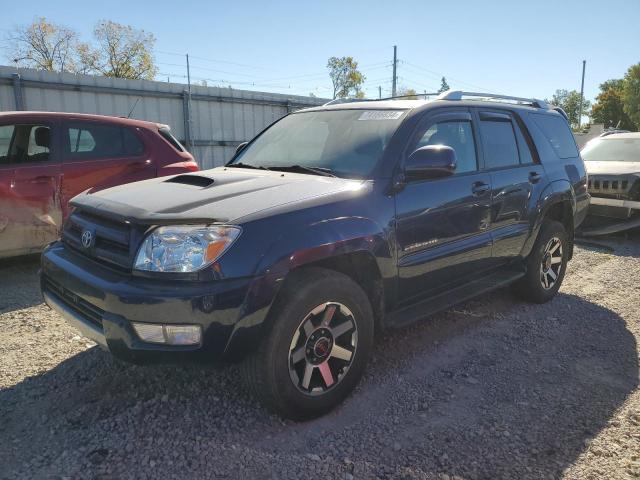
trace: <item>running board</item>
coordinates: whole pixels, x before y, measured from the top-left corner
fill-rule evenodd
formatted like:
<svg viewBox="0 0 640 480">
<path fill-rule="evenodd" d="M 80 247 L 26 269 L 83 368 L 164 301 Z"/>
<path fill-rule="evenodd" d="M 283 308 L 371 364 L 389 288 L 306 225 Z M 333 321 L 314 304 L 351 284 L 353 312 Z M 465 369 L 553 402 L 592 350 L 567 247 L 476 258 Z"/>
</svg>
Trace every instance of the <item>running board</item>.
<svg viewBox="0 0 640 480">
<path fill-rule="evenodd" d="M 516 270 L 512 267 L 508 270 L 501 270 L 484 277 L 439 294 L 409 306 L 387 313 L 383 321 L 384 326 L 394 328 L 408 325 L 470 299 L 505 286 L 512 283 L 525 275 L 524 267 Z"/>
</svg>

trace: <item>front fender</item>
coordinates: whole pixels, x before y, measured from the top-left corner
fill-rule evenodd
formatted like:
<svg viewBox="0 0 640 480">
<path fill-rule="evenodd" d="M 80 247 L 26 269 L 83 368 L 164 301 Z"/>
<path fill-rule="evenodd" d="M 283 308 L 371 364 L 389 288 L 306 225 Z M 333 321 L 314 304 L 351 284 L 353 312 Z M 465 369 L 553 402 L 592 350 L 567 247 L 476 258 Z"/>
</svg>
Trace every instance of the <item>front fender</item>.
<svg viewBox="0 0 640 480">
<path fill-rule="evenodd" d="M 395 276 L 395 263 L 388 237 L 390 230 L 386 230 L 371 219 L 355 216 L 334 218 L 299 226 L 285 234 L 281 234 L 262 257 L 256 268 L 254 280 L 250 286 L 240 318 L 235 325 L 226 347 L 225 356 L 230 359 L 239 358 L 256 349 L 263 336 L 267 315 L 286 277 L 292 270 L 330 258 L 351 253 L 366 252 L 372 256 L 383 279 L 392 280 Z"/>
</svg>

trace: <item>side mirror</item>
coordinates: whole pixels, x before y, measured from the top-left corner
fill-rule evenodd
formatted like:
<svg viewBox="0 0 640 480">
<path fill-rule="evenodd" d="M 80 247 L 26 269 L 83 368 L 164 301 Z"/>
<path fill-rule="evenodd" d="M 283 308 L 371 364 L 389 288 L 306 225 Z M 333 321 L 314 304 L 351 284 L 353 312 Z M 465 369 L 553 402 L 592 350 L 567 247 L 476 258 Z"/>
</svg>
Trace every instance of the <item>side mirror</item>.
<svg viewBox="0 0 640 480">
<path fill-rule="evenodd" d="M 235 155 L 239 154 L 248 144 L 248 142 L 241 142 L 236 148 Z"/>
<path fill-rule="evenodd" d="M 409 181 L 416 180 L 442 177 L 451 175 L 455 172 L 457 163 L 454 149 L 448 146 L 440 145 L 429 145 L 419 148 L 409 155 L 405 164 L 404 170 L 405 176 Z"/>
</svg>

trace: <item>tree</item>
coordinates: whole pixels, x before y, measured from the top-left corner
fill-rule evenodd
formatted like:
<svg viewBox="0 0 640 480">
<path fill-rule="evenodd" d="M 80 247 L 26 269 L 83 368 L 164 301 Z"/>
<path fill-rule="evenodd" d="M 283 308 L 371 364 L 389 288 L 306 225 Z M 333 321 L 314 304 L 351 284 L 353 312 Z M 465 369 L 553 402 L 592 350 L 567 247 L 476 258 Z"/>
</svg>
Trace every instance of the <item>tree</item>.
<svg viewBox="0 0 640 480">
<path fill-rule="evenodd" d="M 77 43 L 77 36 L 76 32 L 64 26 L 48 22 L 43 16 L 34 20 L 32 24 L 15 28 L 12 34 L 8 35 L 7 40 L 10 59 L 20 66 L 50 71 L 65 72 L 63 71 L 75 72 L 75 50 Z"/>
<path fill-rule="evenodd" d="M 438 91 L 438 93 L 442 93 L 450 89 L 450 87 L 447 82 L 445 77 L 443 76 L 441 80 L 441 86 Z"/>
<path fill-rule="evenodd" d="M 405 87 L 401 87 L 397 89 L 397 91 L 396 96 L 404 97 L 407 99 L 411 99 L 413 100 L 418 99 L 416 90 L 415 89 Z"/>
<path fill-rule="evenodd" d="M 600 92 L 596 98 L 596 102 L 593 106 L 591 112 L 591 121 L 594 123 L 600 123 L 607 127 L 616 127 L 630 130 L 634 129 L 633 123 L 624 110 L 623 92 L 625 81 L 621 79 L 614 79 L 606 81 L 600 85 Z"/>
<path fill-rule="evenodd" d="M 327 67 L 329 70 L 329 74 L 333 84 L 333 98 L 339 98 L 348 97 L 352 95 L 358 98 L 363 98 L 364 94 L 361 89 L 366 77 L 358 70 L 358 63 L 351 56 L 345 57 L 332 57 L 328 60 Z"/>
<path fill-rule="evenodd" d="M 93 48 L 87 46 L 83 55 L 81 55 L 82 63 L 87 65 L 92 70 L 104 76 L 133 79 L 155 79 L 157 69 L 152 52 L 155 42 L 155 38 L 153 34 L 111 21 L 100 21 L 94 29 L 94 35 L 97 45 Z"/>
<path fill-rule="evenodd" d="M 630 67 L 624 77 L 624 85 L 622 91 L 622 97 L 624 105 L 624 112 L 629 116 L 630 120 L 634 123 L 636 128 L 640 128 L 640 63 Z"/>
<path fill-rule="evenodd" d="M 550 103 L 560 107 L 566 112 L 569 118 L 569 122 L 573 129 L 578 127 L 580 116 L 588 115 L 591 104 L 588 100 L 584 99 L 582 107 L 582 111 L 580 114 L 580 93 L 575 90 L 570 91 L 562 89 L 558 89 L 554 94 Z"/>
</svg>

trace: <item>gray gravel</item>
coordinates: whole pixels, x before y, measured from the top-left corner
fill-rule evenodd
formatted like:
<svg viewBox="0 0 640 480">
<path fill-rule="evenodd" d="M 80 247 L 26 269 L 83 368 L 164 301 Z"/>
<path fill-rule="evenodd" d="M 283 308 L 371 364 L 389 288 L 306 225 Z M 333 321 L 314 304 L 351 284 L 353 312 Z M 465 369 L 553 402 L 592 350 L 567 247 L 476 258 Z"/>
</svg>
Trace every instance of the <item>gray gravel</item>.
<svg viewBox="0 0 640 480">
<path fill-rule="evenodd" d="M 613 250 L 579 247 L 559 296 L 543 306 L 519 303 L 507 290 L 490 294 L 402 330 L 389 332 L 377 341 L 374 357 L 360 386 L 344 405 L 325 417 L 306 423 L 285 422 L 261 408 L 242 388 L 238 368 L 189 365 L 141 367 L 120 363 L 80 336 L 40 301 L 36 277 L 37 259 L 29 258 L 0 264 L 0 478 L 312 478 L 474 479 L 517 478 L 623 479 L 640 477 L 640 391 L 638 387 L 638 340 L 640 336 L 640 240 L 612 242 Z"/>
</svg>

